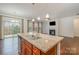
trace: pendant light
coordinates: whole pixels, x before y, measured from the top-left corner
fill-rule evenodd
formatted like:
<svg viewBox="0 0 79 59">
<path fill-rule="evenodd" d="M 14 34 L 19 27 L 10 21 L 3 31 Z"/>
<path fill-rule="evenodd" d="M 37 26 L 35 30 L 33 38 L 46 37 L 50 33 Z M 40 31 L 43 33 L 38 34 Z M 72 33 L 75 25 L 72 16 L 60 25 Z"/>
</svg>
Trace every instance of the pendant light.
<svg viewBox="0 0 79 59">
<path fill-rule="evenodd" d="M 33 18 L 32 21 L 33 22 L 36 20 Z"/>
<path fill-rule="evenodd" d="M 49 14 L 46 14 L 46 19 L 49 19 Z"/>
<path fill-rule="evenodd" d="M 45 20 L 49 20 L 49 14 L 47 13 L 45 17 Z"/>
<path fill-rule="evenodd" d="M 38 22 L 40 19 L 40 17 L 37 17 Z"/>
</svg>

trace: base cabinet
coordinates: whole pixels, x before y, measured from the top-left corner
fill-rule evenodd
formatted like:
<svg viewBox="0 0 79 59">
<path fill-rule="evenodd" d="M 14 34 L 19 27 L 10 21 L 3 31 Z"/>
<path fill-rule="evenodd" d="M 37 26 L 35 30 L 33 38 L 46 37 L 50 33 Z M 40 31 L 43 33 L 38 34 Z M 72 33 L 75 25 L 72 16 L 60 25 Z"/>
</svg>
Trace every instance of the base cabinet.
<svg viewBox="0 0 79 59">
<path fill-rule="evenodd" d="M 40 54 L 43 55 L 56 55 L 57 53 L 56 54 L 57 50 L 56 52 L 57 47 L 55 45 L 54 47 L 49 50 L 50 51 L 44 52 L 42 50 Z"/>
<path fill-rule="evenodd" d="M 30 42 L 28 46 L 28 42 L 23 39 L 21 41 L 21 55 L 31 55 L 32 53 L 32 44 L 31 46 Z"/>
<path fill-rule="evenodd" d="M 41 51 L 37 48 L 34 46 L 33 47 L 33 55 L 40 55 L 40 53 Z"/>
<path fill-rule="evenodd" d="M 22 42 L 21 45 L 21 53 L 22 55 L 26 53 L 25 50 L 24 44 Z"/>
<path fill-rule="evenodd" d="M 26 40 L 21 38 L 20 41 L 21 41 L 20 44 L 20 50 L 21 48 L 20 53 L 22 55 L 56 55 L 57 51 L 55 50 L 57 50 L 57 46 L 55 46 L 48 51 L 46 52 L 44 52 L 39 49 L 30 43 Z"/>
</svg>

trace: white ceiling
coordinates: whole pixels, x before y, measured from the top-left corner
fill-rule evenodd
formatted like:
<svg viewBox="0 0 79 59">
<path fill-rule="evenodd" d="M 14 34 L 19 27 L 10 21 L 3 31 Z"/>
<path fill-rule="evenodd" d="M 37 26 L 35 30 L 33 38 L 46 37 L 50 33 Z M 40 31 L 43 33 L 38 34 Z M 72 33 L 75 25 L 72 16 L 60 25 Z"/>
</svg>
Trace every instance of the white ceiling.
<svg viewBox="0 0 79 59">
<path fill-rule="evenodd" d="M 13 3 L 15 4 L 12 3 L 8 4 L 10 3 L 5 4 L 7 3 L 2 4 L 4 3 L 0 3 L 0 12 L 7 14 L 14 15 L 16 15 L 26 17 L 36 17 L 40 16 L 41 17 L 46 17 L 44 16 L 48 13 L 50 16 L 50 17 L 54 18 L 52 17 L 56 17 L 60 18 L 58 17 L 72 16 L 77 14 L 78 12 L 79 14 L 79 4 L 77 3 L 62 3 L 64 4 L 60 3 L 37 3 L 34 5 L 31 3 Z"/>
</svg>

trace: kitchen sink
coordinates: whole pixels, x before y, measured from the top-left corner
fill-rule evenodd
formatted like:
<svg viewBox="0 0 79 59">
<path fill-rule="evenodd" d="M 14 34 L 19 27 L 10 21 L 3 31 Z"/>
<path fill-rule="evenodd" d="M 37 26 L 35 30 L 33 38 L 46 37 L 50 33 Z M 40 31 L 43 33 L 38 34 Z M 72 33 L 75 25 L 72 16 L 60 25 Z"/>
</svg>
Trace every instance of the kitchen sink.
<svg viewBox="0 0 79 59">
<path fill-rule="evenodd" d="M 34 40 L 40 39 L 43 38 L 37 35 L 28 35 L 25 37 L 29 37 L 27 38 Z"/>
</svg>

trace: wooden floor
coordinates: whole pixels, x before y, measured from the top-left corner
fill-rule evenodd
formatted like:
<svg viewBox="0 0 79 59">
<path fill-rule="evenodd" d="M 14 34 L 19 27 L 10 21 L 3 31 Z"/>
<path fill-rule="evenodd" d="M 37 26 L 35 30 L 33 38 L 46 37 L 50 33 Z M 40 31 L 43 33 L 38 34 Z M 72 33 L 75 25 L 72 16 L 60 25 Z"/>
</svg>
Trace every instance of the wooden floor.
<svg viewBox="0 0 79 59">
<path fill-rule="evenodd" d="M 61 54 L 68 55 L 79 55 L 79 37 L 69 38 L 65 37 L 63 41 L 62 40 L 61 49 Z"/>
<path fill-rule="evenodd" d="M 19 38 L 15 37 L 10 37 L 12 38 L 7 38 L 3 40 L 0 40 L 0 55 L 18 55 L 18 40 L 17 39 Z"/>
<path fill-rule="evenodd" d="M 79 37 L 69 38 L 65 37 L 61 44 L 61 54 L 64 55 L 79 55 Z M 18 38 L 16 37 L 12 37 L 14 38 L 7 38 L 3 40 L 0 40 L 0 55 L 18 55 Z"/>
</svg>

